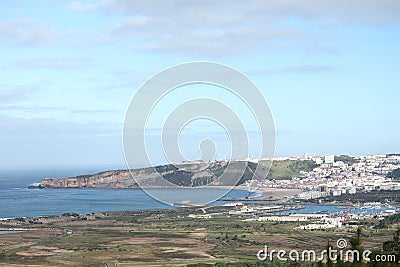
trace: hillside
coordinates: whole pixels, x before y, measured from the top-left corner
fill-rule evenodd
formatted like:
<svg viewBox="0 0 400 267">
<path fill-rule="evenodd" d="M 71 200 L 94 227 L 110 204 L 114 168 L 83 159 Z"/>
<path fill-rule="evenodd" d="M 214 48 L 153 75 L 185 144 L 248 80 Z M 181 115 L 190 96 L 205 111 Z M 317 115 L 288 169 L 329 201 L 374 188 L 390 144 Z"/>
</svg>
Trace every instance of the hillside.
<svg viewBox="0 0 400 267">
<path fill-rule="evenodd" d="M 271 168 L 268 174 L 267 179 L 289 179 L 293 177 L 300 177 L 304 176 L 300 173 L 303 171 L 310 171 L 318 165 L 313 161 L 311 160 L 285 160 L 283 161 L 274 161 L 271 166 Z"/>
<path fill-rule="evenodd" d="M 170 185 L 165 180 L 173 184 L 178 186 L 193 187 L 208 185 L 231 185 L 231 180 L 238 181 L 237 186 L 253 178 L 254 172 L 257 167 L 257 163 L 241 161 L 231 161 L 232 167 L 229 171 L 224 172 L 227 167 L 227 162 L 219 161 L 209 163 L 192 163 L 182 164 L 177 167 L 171 164 L 160 166 L 153 168 L 143 168 L 131 170 L 117 170 L 107 171 L 89 175 L 82 175 L 74 177 L 62 178 L 46 178 L 42 179 L 37 188 L 138 188 L 136 181 L 139 181 L 141 186 L 154 187 L 164 187 Z M 288 179 L 301 176 L 301 171 L 308 171 L 315 167 L 314 161 L 288 161 L 273 162 L 269 173 L 266 179 Z M 264 161 L 259 162 L 261 172 L 265 174 L 267 172 L 270 162 Z M 159 178 L 160 174 L 166 179 L 164 180 Z M 239 171 L 246 168 L 243 174 Z M 224 174 L 219 180 L 218 178 L 224 173 Z"/>
<path fill-rule="evenodd" d="M 178 168 L 172 164 L 160 166 L 153 168 L 147 168 L 135 169 L 130 172 L 127 170 L 119 170 L 107 171 L 91 175 L 83 175 L 74 177 L 62 178 L 46 178 L 42 179 L 37 188 L 137 188 L 138 184 L 134 181 L 140 181 L 141 186 L 155 187 L 160 186 L 169 186 L 164 180 L 159 179 L 160 174 L 169 182 L 179 186 L 192 187 L 201 186 L 209 184 L 214 185 L 229 185 L 232 176 L 239 181 L 237 185 L 241 184 L 253 177 L 253 172 L 256 168 L 256 164 L 251 162 L 235 161 L 231 162 L 233 167 L 230 172 L 226 172 L 223 177 L 227 177 L 227 179 L 222 178 L 218 181 L 218 177 L 224 172 L 227 167 L 227 162 L 217 161 L 210 164 L 206 163 L 191 163 L 179 165 Z M 239 170 L 243 169 L 243 166 L 247 166 L 245 171 L 241 176 Z"/>
</svg>

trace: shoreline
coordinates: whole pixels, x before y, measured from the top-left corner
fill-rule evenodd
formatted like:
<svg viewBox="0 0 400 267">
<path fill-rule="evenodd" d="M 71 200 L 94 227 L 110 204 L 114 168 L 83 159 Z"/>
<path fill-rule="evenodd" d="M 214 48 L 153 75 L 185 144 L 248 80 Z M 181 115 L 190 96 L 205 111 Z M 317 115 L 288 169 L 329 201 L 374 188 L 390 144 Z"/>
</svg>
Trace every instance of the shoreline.
<svg viewBox="0 0 400 267">
<path fill-rule="evenodd" d="M 263 200 L 269 200 L 273 201 L 282 200 L 292 197 L 302 192 L 301 189 L 275 188 L 263 188 L 261 187 L 252 189 L 242 185 L 236 186 L 230 186 L 206 185 L 208 186 L 190 187 L 165 187 L 157 186 L 145 187 L 123 188 L 115 188 L 85 187 L 67 187 L 33 188 L 27 188 L 32 189 L 43 189 L 47 190 L 58 189 L 68 190 L 73 189 L 84 190 L 82 189 L 105 190 L 142 190 L 146 192 L 147 189 L 151 190 L 154 189 L 183 190 L 181 189 L 188 190 L 210 189 L 225 190 L 230 190 L 226 192 L 228 193 L 234 190 L 241 190 L 250 192 L 255 191 L 261 192 L 261 195 L 253 197 L 251 199 L 260 201 Z M 237 200 L 243 200 L 246 198 L 237 198 Z M 223 197 L 218 200 L 224 199 Z"/>
<path fill-rule="evenodd" d="M 278 200 L 282 200 L 286 199 L 290 197 L 293 197 L 303 191 L 300 189 L 296 189 L 276 188 L 258 188 L 255 190 L 261 191 L 262 193 L 262 195 L 255 198 L 261 199 L 268 200 L 266 199 Z"/>
<path fill-rule="evenodd" d="M 273 188 L 257 188 L 256 191 L 260 192 L 261 195 L 254 196 L 247 199 L 245 199 L 245 196 L 234 198 L 228 201 L 225 201 L 225 203 L 233 202 L 250 201 L 275 201 L 284 200 L 288 196 L 292 196 L 300 190 L 285 189 Z M 180 206 L 178 205 L 171 205 L 165 208 L 161 208 L 157 207 L 141 209 L 127 209 L 122 211 L 120 210 L 107 210 L 105 206 L 105 210 L 95 211 L 91 212 L 91 210 L 83 211 L 84 212 L 65 211 L 65 212 L 61 210 L 59 213 L 54 213 L 39 215 L 32 215 L 28 214 L 15 216 L 9 216 L 5 215 L 5 217 L 0 219 L 0 223 L 9 220 L 14 220 L 20 218 L 33 218 L 44 217 L 59 216 L 68 213 L 75 213 L 81 215 L 89 214 L 93 213 L 110 212 L 134 212 L 138 211 L 159 210 L 173 209 L 185 207 L 185 205 Z M 212 190 L 214 189 L 221 190 L 225 189 L 240 190 L 248 192 L 253 190 L 243 186 L 236 186 L 232 188 L 229 186 L 211 186 L 207 187 L 201 187 L 203 188 Z M 217 203 L 213 203 L 205 205 L 207 206 L 214 207 L 223 205 L 223 203 Z M 148 188 L 124 188 L 124 190 L 134 189 L 135 190 L 144 190 Z M 78 189 L 96 189 L 100 190 L 105 188 L 75 188 Z M 189 188 L 184 187 L 180 188 L 172 188 L 174 189 L 197 189 L 191 187 Z M 223 197 L 215 201 L 223 202 L 224 197 Z M 105 190 L 116 190 L 119 188 L 108 188 Z M 164 188 L 153 188 L 153 187 L 149 189 L 166 189 Z M 56 189 L 64 189 L 62 188 L 53 188 Z M 75 189 L 73 188 L 64 188 L 67 189 Z M 166 188 L 170 190 L 171 188 Z M 191 205 L 187 205 L 187 207 Z"/>
</svg>

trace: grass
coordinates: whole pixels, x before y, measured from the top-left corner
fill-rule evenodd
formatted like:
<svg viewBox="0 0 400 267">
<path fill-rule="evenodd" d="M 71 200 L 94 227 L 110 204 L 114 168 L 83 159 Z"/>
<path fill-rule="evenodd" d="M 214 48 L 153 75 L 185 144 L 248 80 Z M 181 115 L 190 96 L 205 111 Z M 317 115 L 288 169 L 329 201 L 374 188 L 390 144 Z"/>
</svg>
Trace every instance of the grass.
<svg viewBox="0 0 400 267">
<path fill-rule="evenodd" d="M 51 266 L 101 266 L 105 263 L 113 263 L 118 262 L 120 266 L 182 266 L 192 263 L 206 263 L 247 261 L 256 260 L 255 253 L 265 245 L 273 246 L 274 249 L 323 249 L 329 240 L 334 240 L 347 235 L 352 235 L 354 231 L 346 229 L 334 229 L 326 231 L 315 231 L 293 230 L 297 223 L 252 222 L 246 222 L 239 218 L 227 218 L 227 215 L 209 219 L 191 219 L 186 216 L 191 213 L 197 212 L 197 208 L 185 208 L 177 210 L 153 211 L 131 213 L 111 213 L 94 222 L 74 221 L 67 217 L 62 220 L 53 220 L 51 229 L 44 225 L 32 225 L 22 222 L 20 228 L 35 228 L 35 230 L 23 233 L 4 235 L 0 235 L 0 266 L 26 266 L 30 265 Z M 369 248 L 378 248 L 384 240 L 391 240 L 393 231 L 384 229 L 378 231 L 365 229 L 364 234 L 366 242 Z M 46 251 L 46 248 L 56 248 L 62 252 L 46 256 L 34 255 L 39 251 Z M 72 235 L 65 235 L 65 228 L 73 231 Z M 24 257 L 20 252 L 35 251 Z M 154 217 L 155 213 L 164 215 L 158 218 Z"/>
<path fill-rule="evenodd" d="M 309 166 L 314 166 L 314 163 L 311 161 L 305 161 L 295 160 L 297 161 L 289 160 L 286 160 L 282 161 L 274 161 L 271 166 L 270 172 L 268 174 L 268 179 L 289 179 L 293 177 L 302 177 L 301 171 L 304 171 L 309 170 Z M 263 167 L 263 165 L 267 166 L 272 163 L 268 162 L 263 162 L 261 161 L 260 163 Z"/>
</svg>

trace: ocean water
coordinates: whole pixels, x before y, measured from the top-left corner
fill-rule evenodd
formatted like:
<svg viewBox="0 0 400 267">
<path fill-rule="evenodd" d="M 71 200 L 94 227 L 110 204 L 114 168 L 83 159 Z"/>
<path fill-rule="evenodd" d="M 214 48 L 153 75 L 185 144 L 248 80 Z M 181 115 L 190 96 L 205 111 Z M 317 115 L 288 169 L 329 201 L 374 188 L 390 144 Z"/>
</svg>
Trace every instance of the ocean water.
<svg viewBox="0 0 400 267">
<path fill-rule="evenodd" d="M 277 214 L 286 214 L 317 213 L 344 213 L 348 207 L 344 206 L 320 205 L 308 205 L 301 209 L 297 209 L 289 210 L 282 212 L 277 212 Z M 377 214 L 384 211 L 388 210 L 389 209 L 385 206 L 380 206 L 380 207 L 376 209 L 368 208 L 363 209 L 359 208 L 355 208 L 353 207 L 349 208 L 349 213 L 352 214 Z"/>
<path fill-rule="evenodd" d="M 27 187 L 34 182 L 38 182 L 45 177 L 62 177 L 73 176 L 84 173 L 95 173 L 99 170 L 87 170 L 79 172 L 75 170 L 66 170 L 62 171 L 52 170 L 48 171 L 11 172 L 7 173 L 3 172 L 0 175 L 0 218 L 30 217 L 55 215 L 70 212 L 82 214 L 94 212 L 117 211 L 127 211 L 174 208 L 172 206 L 158 201 L 147 195 L 142 189 L 28 189 Z M 244 190 L 233 190 L 225 197 L 234 198 L 239 198 L 244 197 L 249 193 Z M 172 196 L 177 194 L 177 190 L 183 190 L 178 193 L 185 193 L 186 189 L 161 189 L 164 193 Z M 224 204 L 227 202 L 217 202 L 213 204 Z M 214 191 L 219 189 L 205 189 Z"/>
<path fill-rule="evenodd" d="M 30 217 L 55 215 L 70 212 L 82 214 L 95 212 L 118 211 L 127 211 L 174 208 L 175 207 L 158 201 L 148 195 L 142 189 L 27 189 L 30 184 L 40 181 L 43 177 L 52 177 L 59 178 L 99 172 L 102 169 L 69 169 L 65 170 L 53 169 L 54 170 L 7 171 L 0 171 L 0 218 Z M 283 213 L 314 213 L 318 212 L 327 213 L 345 212 L 346 207 L 340 206 L 308 205 L 303 209 L 286 211 Z M 249 192 L 245 190 L 233 190 L 224 197 L 229 198 L 242 198 L 248 195 Z M 359 209 L 351 208 L 349 213 L 377 213 L 386 210 L 386 206 L 378 209 Z M 190 189 L 178 189 L 180 192 L 175 189 L 162 189 L 164 194 L 173 196 L 182 193 L 188 194 Z M 250 197 L 258 196 L 261 191 L 250 192 Z M 211 204 L 218 205 L 222 205 L 228 203 L 223 201 L 217 201 Z M 206 189 L 214 191 L 219 189 Z"/>
</svg>

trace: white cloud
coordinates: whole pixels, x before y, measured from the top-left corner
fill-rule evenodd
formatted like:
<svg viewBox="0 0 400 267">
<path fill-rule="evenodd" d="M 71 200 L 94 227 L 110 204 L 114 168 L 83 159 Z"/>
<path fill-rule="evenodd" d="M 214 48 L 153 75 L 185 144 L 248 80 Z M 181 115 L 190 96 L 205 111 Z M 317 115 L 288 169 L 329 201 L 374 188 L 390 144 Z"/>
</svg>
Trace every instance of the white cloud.
<svg viewBox="0 0 400 267">
<path fill-rule="evenodd" d="M 66 120 L 55 118 L 25 118 L 13 117 L 2 114 L 0 114 L 0 127 L 2 130 L 0 133 L 0 137 L 14 137 L 21 136 L 24 134 L 38 136 L 73 136 L 78 135 L 97 136 L 103 134 L 110 134 L 121 133 L 121 124 L 110 124 L 94 122 L 89 123 L 85 122 L 78 122 L 71 120 Z"/>
<path fill-rule="evenodd" d="M 96 3 L 89 4 L 78 1 L 72 2 L 71 7 L 77 10 L 83 11 L 92 10 L 98 10 L 105 13 L 119 13 L 128 15 L 147 14 L 149 15 L 168 16 L 178 19 L 185 17 L 189 19 L 187 23 L 199 22 L 203 23 L 226 22 L 231 23 L 235 21 L 255 21 L 259 19 L 271 18 L 276 19 L 280 18 L 295 17 L 309 19 L 313 19 L 320 18 L 327 19 L 331 18 L 335 20 L 368 22 L 372 23 L 398 21 L 400 18 L 399 12 L 400 6 L 400 2 L 396 0 L 383 0 L 379 1 L 371 0 L 355 0 L 351 1 L 339 0 L 329 0 L 325 1 L 315 0 L 292 0 L 270 1 L 257 0 L 249 1 L 231 1 L 227 0 L 217 1 L 193 1 L 177 0 L 173 1 L 167 0 L 160 0 L 155 3 L 143 0 L 130 1 L 128 0 L 103 0 Z"/>
<path fill-rule="evenodd" d="M 79 12 L 94 12 L 101 16 L 114 16 L 119 22 L 90 30 L 62 29 L 57 27 L 52 23 L 29 18 L 21 18 L 0 22 L 0 38 L 5 44 L 18 45 L 69 44 L 89 46 L 101 43 L 123 46 L 131 50 L 184 53 L 192 55 L 211 56 L 227 55 L 259 50 L 293 49 L 315 53 L 336 53 L 338 49 L 332 40 L 340 38 L 340 30 L 347 25 L 375 25 L 400 22 L 400 2 L 395 0 L 355 0 L 351 1 L 337 0 L 321 1 L 317 0 L 247 1 L 185 1 L 181 0 L 171 1 L 161 0 L 156 3 L 142 0 L 131 1 L 121 0 L 103 0 L 95 2 L 72 1 L 69 6 L 73 10 Z M 29 62 L 24 65 L 39 65 Z"/>
<path fill-rule="evenodd" d="M 34 90 L 34 86 L 32 85 L 16 85 L 0 84 L 0 103 L 5 103 L 18 102 L 18 101 L 26 99 L 30 93 Z"/>
<path fill-rule="evenodd" d="M 89 30 L 77 29 L 70 27 L 61 27 L 56 23 L 60 20 L 50 20 L 42 18 L 38 19 L 30 17 L 20 17 L 6 20 L 0 20 L 0 45 L 13 46 L 19 46 L 40 47 L 46 45 L 60 45 L 64 44 L 71 45 L 78 45 L 85 44 L 88 39 L 95 38 L 98 30 L 91 31 Z"/>
<path fill-rule="evenodd" d="M 322 1 L 316 0 L 300 1 L 296 0 L 266 1 L 261 0 L 251 1 L 185 1 L 181 0 L 152 2 L 141 0 L 134 1 L 114 0 L 105 0 L 89 4 L 82 2 L 75 1 L 70 5 L 74 10 L 97 12 L 102 15 L 119 15 L 123 17 L 122 22 L 110 27 L 106 35 L 100 39 L 106 42 L 119 43 L 129 41 L 140 44 L 134 47 L 150 51 L 173 52 L 180 52 L 204 55 L 220 55 L 252 51 L 255 49 L 292 48 L 332 53 L 337 50 L 328 42 L 335 36 L 337 27 L 350 23 L 365 24 L 373 24 L 400 21 L 400 2 L 395 0 L 369 1 L 362 0 L 348 1 L 338 0 Z"/>
<path fill-rule="evenodd" d="M 47 57 L 45 58 L 35 58 L 20 60 L 16 60 L 15 64 L 20 67 L 31 68 L 38 68 L 59 69 L 71 69 L 84 68 L 94 66 L 93 59 L 89 58 L 69 57 Z"/>
<path fill-rule="evenodd" d="M 291 73 L 296 74 L 309 74 L 324 73 L 336 71 L 340 70 L 336 67 L 324 65 L 300 65 L 296 66 L 291 66 L 286 68 L 276 69 L 267 69 L 251 70 L 246 72 L 246 74 L 253 75 L 263 75 L 280 74 L 284 74 L 286 75 Z"/>
<path fill-rule="evenodd" d="M 23 168 L 27 166 L 36 166 L 56 165 L 60 166 L 73 165 L 93 165 L 113 163 L 124 163 L 121 145 L 121 134 L 122 130 L 120 125 L 107 125 L 103 123 L 86 123 L 67 120 L 44 118 L 34 118 L 28 119 L 12 117 L 6 115 L 0 114 L 0 146 L 3 150 L 0 154 L 0 163 L 1 167 L 19 166 L 19 168 Z"/>
<path fill-rule="evenodd" d="M 29 18 L 19 18 L 0 22 L 0 40 L 8 44 L 15 45 L 37 45 L 47 43 L 51 43 L 57 40 L 61 37 L 55 30 L 51 29 L 52 28 L 50 24 L 35 19 Z"/>
</svg>

